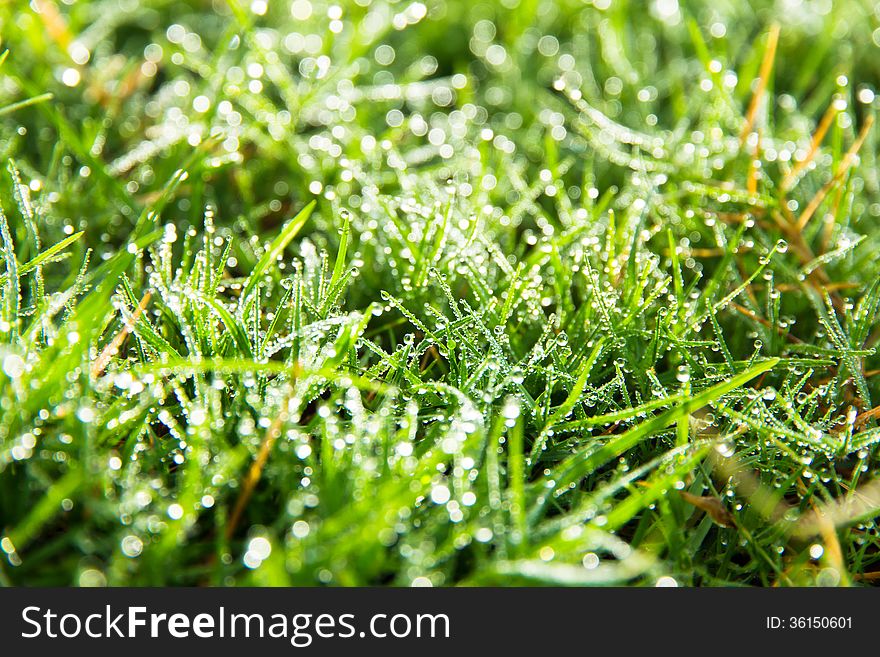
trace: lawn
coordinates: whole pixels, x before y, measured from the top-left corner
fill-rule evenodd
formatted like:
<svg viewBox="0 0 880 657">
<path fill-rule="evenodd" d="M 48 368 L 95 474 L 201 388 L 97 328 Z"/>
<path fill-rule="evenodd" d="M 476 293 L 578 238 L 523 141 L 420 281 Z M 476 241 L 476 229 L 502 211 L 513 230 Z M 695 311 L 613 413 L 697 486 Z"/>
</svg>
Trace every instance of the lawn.
<svg viewBox="0 0 880 657">
<path fill-rule="evenodd" d="M 880 174 L 877 167 L 880 70 L 880 8 L 865 0 L 696 1 L 382 0 L 10 0 L 0 10 L 0 585 L 309 585 L 470 586 L 511 585 L 848 586 L 880 581 L 880 480 L 875 479 L 880 438 Z"/>
</svg>

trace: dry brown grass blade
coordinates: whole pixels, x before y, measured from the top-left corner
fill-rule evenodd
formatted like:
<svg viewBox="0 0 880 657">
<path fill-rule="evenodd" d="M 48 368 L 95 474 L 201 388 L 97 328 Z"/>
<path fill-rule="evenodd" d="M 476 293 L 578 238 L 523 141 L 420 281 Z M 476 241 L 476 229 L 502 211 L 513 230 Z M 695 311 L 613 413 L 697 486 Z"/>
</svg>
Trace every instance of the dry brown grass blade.
<svg viewBox="0 0 880 657">
<path fill-rule="evenodd" d="M 853 425 L 854 429 L 859 429 L 872 419 L 880 418 L 880 406 L 876 406 L 861 413 L 857 416 Z M 870 373 L 865 372 L 865 377 Z"/>
<path fill-rule="evenodd" d="M 826 183 L 813 198 L 797 220 L 796 229 L 801 232 L 818 209 L 829 192 L 840 183 L 852 165 L 858 152 L 863 144 L 874 122 L 873 115 L 868 115 L 857 138 L 840 163 L 837 170 L 831 180 Z"/>
<path fill-rule="evenodd" d="M 816 503 L 814 498 L 810 499 L 818 532 L 824 544 L 824 553 L 828 561 L 837 570 L 841 577 L 841 583 L 845 586 L 849 585 L 849 575 L 846 569 L 841 546 L 836 531 L 835 525 L 821 507 Z M 806 493 L 806 487 L 801 480 L 800 485 Z"/>
<path fill-rule="evenodd" d="M 712 496 L 697 496 L 685 491 L 679 491 L 682 498 L 688 503 L 705 512 L 717 524 L 723 527 L 734 528 L 736 524 L 733 516 L 724 506 L 719 498 Z"/>
<path fill-rule="evenodd" d="M 772 70 L 779 38 L 780 28 L 778 24 L 773 24 L 770 29 L 767 43 L 760 69 L 758 83 L 754 93 L 746 115 L 746 123 L 743 128 L 740 135 L 740 144 L 744 144 L 753 127 L 760 104 L 765 94 L 770 74 Z"/>
<path fill-rule="evenodd" d="M 761 133 L 759 130 L 754 156 L 750 159 L 747 183 L 747 190 L 749 194 L 753 195 L 757 193 L 758 179 L 758 170 L 760 162 L 761 146 Z"/>
<path fill-rule="evenodd" d="M 739 495 L 748 500 L 752 509 L 765 519 L 772 523 L 781 520 L 792 507 L 782 500 L 777 500 L 774 491 L 763 484 L 758 477 L 747 468 L 736 454 L 727 457 L 723 457 L 713 452 L 709 458 L 709 463 L 712 469 L 725 480 L 729 481 L 736 489 Z"/>
<path fill-rule="evenodd" d="M 32 5 L 44 26 L 47 34 L 58 46 L 66 52 L 73 40 L 72 36 L 65 19 L 59 10 L 56 4 L 51 0 L 33 0 Z"/>
<path fill-rule="evenodd" d="M 834 527 L 845 526 L 859 519 L 875 513 L 880 509 L 880 480 L 875 480 L 860 486 L 849 494 L 822 504 L 811 514 L 806 515 L 800 520 L 794 533 L 796 537 L 805 539 L 817 535 L 821 535 L 824 530 L 823 525 L 826 521 Z"/>
<path fill-rule="evenodd" d="M 747 308 L 734 302 L 730 302 L 730 306 L 738 312 L 752 320 L 757 322 L 768 328 L 773 326 L 770 322 L 765 319 L 760 317 Z M 777 325 L 776 329 L 779 334 L 785 336 L 790 342 L 797 343 L 803 342 L 797 337 L 792 335 Z"/>
<path fill-rule="evenodd" d="M 145 309 L 151 297 L 151 292 L 146 292 L 129 320 L 126 321 L 122 329 L 116 334 L 111 342 L 106 345 L 92 365 L 91 370 L 91 375 L 94 379 L 101 375 L 112 358 L 117 354 L 125 339 L 132 330 L 138 319 Z"/>
<path fill-rule="evenodd" d="M 837 218 L 843 198 L 845 187 L 841 185 L 838 187 L 831 211 L 824 216 L 820 243 L 822 252 L 827 252 L 832 249 L 831 245 L 834 233 L 834 229 L 837 224 Z"/>
<path fill-rule="evenodd" d="M 241 492 L 237 499 L 226 528 L 226 539 L 231 538 L 235 532 L 246 507 L 260 478 L 273 446 L 281 432 L 281 428 L 286 418 L 286 413 L 280 413 L 268 429 L 255 460 L 251 465 L 244 479 Z"/>
<path fill-rule="evenodd" d="M 290 399 L 288 395 L 275 419 L 268 429 L 262 441 L 257 455 L 250 467 L 242 483 L 241 490 L 229 518 L 225 532 L 227 540 L 234 536 L 237 527 L 259 481 L 277 438 L 281 435 L 281 430 L 284 424 L 288 419 L 287 407 Z M 292 379 L 299 378 L 299 367 L 295 364 Z"/>
<path fill-rule="evenodd" d="M 448 369 L 439 354 L 439 353 L 434 345 L 431 345 L 426 351 L 420 363 L 420 372 L 424 371 L 432 360 L 436 361 L 441 369 L 448 373 Z"/>
<path fill-rule="evenodd" d="M 836 101 L 829 106 L 819 124 L 812 138 L 810 149 L 804 159 L 797 163 L 784 178 L 780 186 L 783 192 L 788 191 L 806 168 L 815 157 L 822 142 L 834 120 L 841 111 Z"/>
<path fill-rule="evenodd" d="M 133 94 L 151 83 L 151 78 L 145 75 L 141 66 L 134 66 L 122 77 L 116 80 L 112 90 L 108 90 L 105 79 L 93 78 L 88 87 L 88 93 L 96 99 L 103 106 L 109 108 L 117 108 Z M 124 65 L 125 59 L 119 58 L 120 65 Z"/>
</svg>

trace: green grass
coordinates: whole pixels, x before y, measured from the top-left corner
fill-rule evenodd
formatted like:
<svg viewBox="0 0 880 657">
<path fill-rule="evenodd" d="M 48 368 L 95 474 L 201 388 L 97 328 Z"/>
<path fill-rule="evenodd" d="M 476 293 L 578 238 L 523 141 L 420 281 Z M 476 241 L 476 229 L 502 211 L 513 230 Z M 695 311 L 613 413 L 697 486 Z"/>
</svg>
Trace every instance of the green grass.
<svg viewBox="0 0 880 657">
<path fill-rule="evenodd" d="M 0 539 L 1 585 L 656 585 L 861 585 L 880 570 L 877 485 L 880 309 L 880 195 L 876 129 L 880 12 L 861 0 L 822 2 L 516 2 L 221 2 L 12 1 L 0 5 L 0 161 Z"/>
</svg>

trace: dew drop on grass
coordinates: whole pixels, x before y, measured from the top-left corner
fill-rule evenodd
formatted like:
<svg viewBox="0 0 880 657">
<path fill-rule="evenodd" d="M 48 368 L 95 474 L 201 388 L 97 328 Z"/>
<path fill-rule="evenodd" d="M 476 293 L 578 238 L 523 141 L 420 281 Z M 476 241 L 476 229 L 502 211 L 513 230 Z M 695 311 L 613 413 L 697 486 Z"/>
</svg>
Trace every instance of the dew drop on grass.
<svg viewBox="0 0 880 657">
<path fill-rule="evenodd" d="M 134 535 L 126 535 L 121 542 L 121 549 L 124 555 L 130 558 L 135 558 L 141 555 L 143 548 L 143 543 L 141 539 Z"/>
<path fill-rule="evenodd" d="M 823 568 L 816 577 L 816 585 L 822 587 L 837 587 L 841 580 L 841 574 L 836 568 L 832 568 Z"/>
<path fill-rule="evenodd" d="M 490 529 L 485 527 L 481 527 L 475 532 L 474 537 L 478 542 L 483 543 L 488 543 L 494 536 L 494 532 Z"/>
<path fill-rule="evenodd" d="M 515 425 L 516 421 L 520 414 L 520 407 L 516 398 L 511 396 L 506 399 L 501 411 L 502 415 L 505 419 L 505 425 L 511 427 Z"/>
<path fill-rule="evenodd" d="M 272 549 L 271 543 L 265 537 L 259 536 L 250 540 L 246 551 L 242 560 L 245 566 L 250 569 L 255 569 L 260 567 L 263 561 L 270 556 Z"/>
<path fill-rule="evenodd" d="M 582 560 L 582 564 L 584 568 L 588 570 L 592 570 L 598 567 L 600 563 L 600 559 L 595 552 L 589 552 L 583 556 Z"/>
<path fill-rule="evenodd" d="M 107 584 L 107 579 L 103 572 L 93 568 L 89 568 L 81 571 L 79 578 L 79 586 L 85 588 L 94 588 L 105 587 Z"/>
<path fill-rule="evenodd" d="M 3 370 L 6 375 L 12 379 L 17 379 L 21 376 L 25 369 L 25 362 L 18 354 L 7 354 L 3 360 Z"/>
<path fill-rule="evenodd" d="M 451 499 L 451 493 L 448 487 L 442 484 L 438 484 L 433 487 L 431 491 L 431 500 L 437 504 L 445 504 Z"/>
<path fill-rule="evenodd" d="M 729 458 L 734 455 L 735 447 L 733 441 L 726 440 L 721 442 L 716 445 L 716 450 L 718 454 L 725 458 Z"/>
</svg>

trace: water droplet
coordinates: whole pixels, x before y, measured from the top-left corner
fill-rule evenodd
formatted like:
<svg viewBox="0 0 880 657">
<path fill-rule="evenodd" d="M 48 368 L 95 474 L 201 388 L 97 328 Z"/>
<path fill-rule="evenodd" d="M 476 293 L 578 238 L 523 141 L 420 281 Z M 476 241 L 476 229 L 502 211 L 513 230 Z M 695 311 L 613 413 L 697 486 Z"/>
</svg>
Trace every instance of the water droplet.
<svg viewBox="0 0 880 657">
<path fill-rule="evenodd" d="M 25 370 L 25 362 L 18 354 L 7 354 L 3 360 L 3 372 L 12 379 L 18 379 Z"/>
</svg>

